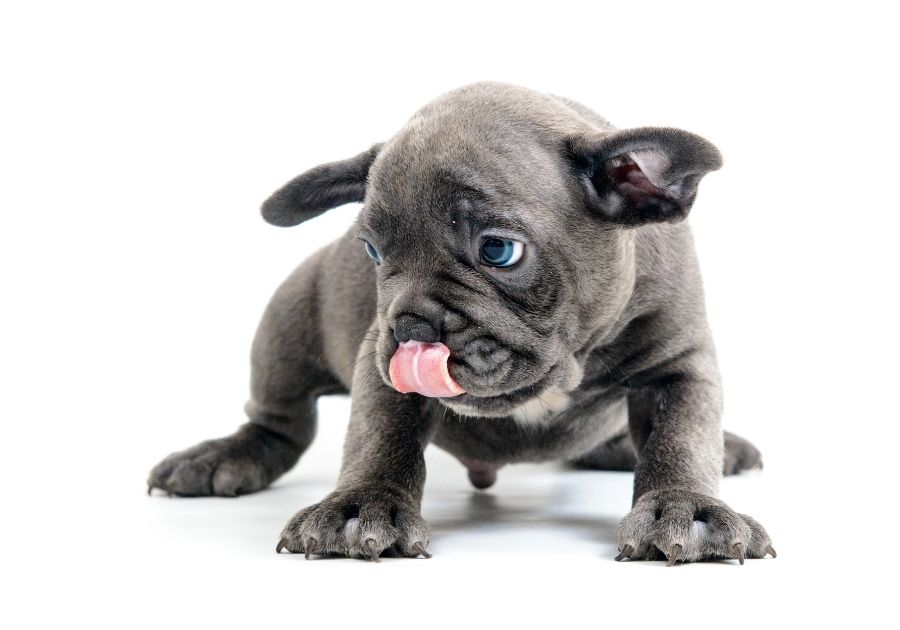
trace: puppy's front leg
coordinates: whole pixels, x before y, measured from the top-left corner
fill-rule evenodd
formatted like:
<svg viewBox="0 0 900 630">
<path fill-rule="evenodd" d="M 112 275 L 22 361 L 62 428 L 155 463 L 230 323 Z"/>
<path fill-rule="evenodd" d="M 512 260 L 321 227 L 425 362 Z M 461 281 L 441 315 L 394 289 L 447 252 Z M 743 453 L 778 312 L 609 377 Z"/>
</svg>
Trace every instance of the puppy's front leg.
<svg viewBox="0 0 900 630">
<path fill-rule="evenodd" d="M 391 548 L 402 556 L 413 557 L 423 555 L 427 557 L 428 527 L 419 514 L 425 477 L 424 451 L 436 426 L 433 418 L 423 410 L 423 399 L 417 395 L 403 395 L 390 388 L 377 375 L 373 354 L 359 361 L 354 377 L 350 426 L 344 447 L 343 462 L 337 488 L 322 501 L 298 512 L 284 528 L 277 550 L 284 548 L 296 553 L 315 554 L 336 554 L 377 560 L 382 551 Z M 362 349 L 359 356 L 368 354 Z"/>
<path fill-rule="evenodd" d="M 721 390 L 713 359 L 700 357 L 685 367 L 633 392 L 629 397 L 629 420 L 631 432 L 639 455 L 635 473 L 633 509 L 618 526 L 619 554 L 617 558 L 654 559 L 664 554 L 670 566 L 677 560 L 690 561 L 736 558 L 743 564 L 744 557 L 761 558 L 768 553 L 774 554 L 769 537 L 764 528 L 751 517 L 737 513 L 716 497 L 722 468 L 723 444 L 720 422 Z"/>
</svg>

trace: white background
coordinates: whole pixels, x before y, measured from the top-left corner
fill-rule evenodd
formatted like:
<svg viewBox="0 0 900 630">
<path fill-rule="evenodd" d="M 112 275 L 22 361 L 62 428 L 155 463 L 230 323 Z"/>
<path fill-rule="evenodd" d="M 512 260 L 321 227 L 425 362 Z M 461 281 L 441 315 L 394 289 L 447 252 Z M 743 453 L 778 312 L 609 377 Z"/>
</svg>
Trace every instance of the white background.
<svg viewBox="0 0 900 630">
<path fill-rule="evenodd" d="M 552 627 L 615 624 L 619 627 L 738 626 L 826 621 L 875 627 L 888 625 L 897 550 L 897 237 L 896 18 L 876 3 L 556 3 L 473 3 L 107 3 L 4 3 L 0 12 L 0 183 L 2 298 L 2 511 L 4 627 L 110 626 L 329 627 Z M 305 168 L 355 154 L 396 131 L 416 109 L 441 92 L 482 78 L 507 81 L 579 99 L 620 126 L 673 125 L 699 133 L 720 146 L 727 166 L 705 179 L 692 216 L 726 388 L 726 427 L 753 440 L 764 451 L 765 471 L 723 481 L 722 497 L 767 525 L 779 558 L 665 568 L 662 563 L 615 563 L 615 523 L 629 508 L 631 475 L 524 466 L 501 471 L 498 485 L 481 495 L 470 489 L 460 464 L 431 448 L 424 514 L 433 524 L 432 560 L 314 561 L 273 553 L 277 535 L 288 516 L 331 490 L 349 405 L 341 397 L 322 400 L 319 438 L 297 468 L 266 492 L 236 500 L 147 498 L 145 474 L 166 453 L 235 429 L 247 394 L 249 345 L 260 314 L 275 287 L 301 259 L 348 227 L 358 208 L 346 207 L 291 231 L 267 226 L 256 210 L 268 193 Z"/>
</svg>

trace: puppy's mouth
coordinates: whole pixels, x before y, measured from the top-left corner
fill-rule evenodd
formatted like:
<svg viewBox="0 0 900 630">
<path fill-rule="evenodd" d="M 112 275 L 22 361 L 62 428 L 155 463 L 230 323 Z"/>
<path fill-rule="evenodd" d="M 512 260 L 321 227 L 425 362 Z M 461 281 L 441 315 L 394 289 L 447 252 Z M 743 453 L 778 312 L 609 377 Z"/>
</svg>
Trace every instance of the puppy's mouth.
<svg viewBox="0 0 900 630">
<path fill-rule="evenodd" d="M 410 393 L 414 392 L 427 397 L 447 398 L 459 396 L 465 393 L 464 389 L 449 373 L 448 362 L 451 352 L 449 348 L 442 343 L 429 343 L 411 340 L 400 343 L 390 360 L 389 375 L 394 388 L 401 393 Z"/>
<path fill-rule="evenodd" d="M 443 343 L 428 343 L 420 341 L 405 341 L 397 347 L 390 361 L 388 372 L 392 386 L 400 393 L 417 393 L 424 396 L 438 399 L 443 404 L 463 415 L 498 416 L 508 415 L 512 410 L 539 395 L 554 377 L 555 365 L 535 382 L 508 392 L 493 394 L 470 393 L 451 375 L 451 370 L 457 371 L 463 364 L 455 358 L 451 358 L 451 350 Z"/>
</svg>

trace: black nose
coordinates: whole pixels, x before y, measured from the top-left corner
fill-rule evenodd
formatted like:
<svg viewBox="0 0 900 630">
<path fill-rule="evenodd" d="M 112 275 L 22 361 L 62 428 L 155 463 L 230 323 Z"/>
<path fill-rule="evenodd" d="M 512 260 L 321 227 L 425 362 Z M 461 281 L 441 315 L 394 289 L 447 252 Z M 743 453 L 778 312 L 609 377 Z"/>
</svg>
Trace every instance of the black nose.
<svg viewBox="0 0 900 630">
<path fill-rule="evenodd" d="M 428 321 L 418 316 L 411 314 L 401 314 L 396 320 L 394 327 L 394 336 L 397 342 L 400 343 L 411 340 L 429 343 L 436 343 L 439 339 L 439 334 L 436 328 Z"/>
</svg>

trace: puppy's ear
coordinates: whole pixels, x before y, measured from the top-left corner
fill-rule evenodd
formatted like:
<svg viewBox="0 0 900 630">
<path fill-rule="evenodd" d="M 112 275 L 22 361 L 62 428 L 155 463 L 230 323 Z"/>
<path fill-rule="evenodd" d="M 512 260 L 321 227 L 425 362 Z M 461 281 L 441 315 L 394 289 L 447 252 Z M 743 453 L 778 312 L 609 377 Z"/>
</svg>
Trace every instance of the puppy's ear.
<svg viewBox="0 0 900 630">
<path fill-rule="evenodd" d="M 715 146 L 699 136 L 679 129 L 646 127 L 580 137 L 569 145 L 579 167 L 589 202 L 606 220 L 626 225 L 638 225 L 651 222 L 676 222 L 686 218 L 695 199 L 699 182 L 704 175 L 721 167 L 723 159 Z"/>
<path fill-rule="evenodd" d="M 263 218 L 270 224 L 285 227 L 297 225 L 330 209 L 347 203 L 362 201 L 364 197 L 368 172 L 382 145 L 376 144 L 366 151 L 346 160 L 329 163 L 315 167 L 293 179 L 270 196 L 263 204 L 261 210 Z"/>
</svg>

